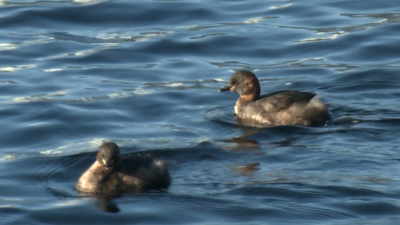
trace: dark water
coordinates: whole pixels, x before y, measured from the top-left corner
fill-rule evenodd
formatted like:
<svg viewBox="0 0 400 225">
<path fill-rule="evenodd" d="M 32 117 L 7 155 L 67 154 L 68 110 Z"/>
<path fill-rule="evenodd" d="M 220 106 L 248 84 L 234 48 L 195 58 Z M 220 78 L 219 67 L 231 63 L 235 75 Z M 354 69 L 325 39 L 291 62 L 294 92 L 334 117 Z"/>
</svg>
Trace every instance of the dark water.
<svg viewBox="0 0 400 225">
<path fill-rule="evenodd" d="M 400 158 L 399 154 L 400 98 L 400 3 L 394 0 L 372 1 L 315 0 L 301 1 L 73 1 L 16 1 L 0 1 L 0 224 L 396 224 L 400 223 Z M 102 212 L 95 199 L 80 197 L 74 189 L 75 180 L 92 163 L 98 147 L 103 141 L 114 141 L 121 146 L 123 153 L 143 152 L 168 161 L 173 182 L 167 193 L 146 193 L 121 197 L 110 202 L 121 211 L 116 214 Z M 233 106 L 237 96 L 231 93 L 218 93 L 233 72 L 240 69 L 252 70 L 260 79 L 263 93 L 289 89 L 317 92 L 328 105 L 332 120 L 322 127 L 308 128 L 289 126 L 259 129 L 237 125 L 233 117 Z"/>
</svg>

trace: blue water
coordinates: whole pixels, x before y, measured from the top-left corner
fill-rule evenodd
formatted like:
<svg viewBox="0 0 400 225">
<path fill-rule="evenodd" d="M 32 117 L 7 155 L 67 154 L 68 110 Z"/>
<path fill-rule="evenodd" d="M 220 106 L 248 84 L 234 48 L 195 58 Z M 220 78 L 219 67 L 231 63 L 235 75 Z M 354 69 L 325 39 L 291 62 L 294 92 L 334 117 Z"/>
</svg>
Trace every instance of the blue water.
<svg viewBox="0 0 400 225">
<path fill-rule="evenodd" d="M 400 224 L 400 129 L 400 56 L 400 3 L 394 0 L 370 1 L 318 0 L 296 1 L 240 1 L 232 0 L 210 1 L 92 1 L 88 0 L 0 1 L 0 224 L 300 224 Z M 119 213 L 106 213 L 98 199 L 79 196 L 74 187 L 77 178 L 93 162 L 98 146 L 105 141 L 113 141 L 120 145 L 123 153 L 149 153 L 168 162 L 173 182 L 167 193 L 144 193 L 116 198 L 109 203 L 120 209 Z M 332 119 L 325 126 L 311 128 L 287 126 L 260 129 L 236 124 L 233 114 L 233 106 L 238 96 L 232 93 L 217 93 L 218 89 L 224 86 L 233 72 L 242 69 L 252 70 L 261 81 L 262 93 L 288 89 L 315 92 L 327 103 Z"/>
</svg>

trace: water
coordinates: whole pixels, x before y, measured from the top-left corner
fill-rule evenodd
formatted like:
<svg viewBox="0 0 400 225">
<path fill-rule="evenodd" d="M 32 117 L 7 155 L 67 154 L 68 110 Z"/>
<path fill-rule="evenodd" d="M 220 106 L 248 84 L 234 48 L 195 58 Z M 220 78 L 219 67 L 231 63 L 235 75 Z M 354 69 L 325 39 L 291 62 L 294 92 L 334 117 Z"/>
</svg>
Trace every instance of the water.
<svg viewBox="0 0 400 225">
<path fill-rule="evenodd" d="M 16 1 L 0 1 L 0 224 L 312 224 L 396 224 L 400 222 L 400 175 L 399 138 L 400 113 L 399 108 L 400 86 L 399 67 L 400 5 L 395 0 L 373 1 L 314 0 L 302 1 L 66 1 Z M 109 204 L 119 209 L 119 213 L 105 213 L 101 200 L 79 196 L 74 187 L 76 179 L 93 162 L 98 146 L 104 141 L 114 141 L 120 145 L 123 153 L 148 153 L 168 161 L 173 182 L 167 193 L 146 193 L 125 196 L 112 200 Z M 332 120 L 322 127 L 310 128 L 288 126 L 261 129 L 237 125 L 233 117 L 233 106 L 238 96 L 231 93 L 217 93 L 218 89 L 224 86 L 233 72 L 240 69 L 252 70 L 261 81 L 262 93 L 289 89 L 317 92 L 328 105 Z"/>
</svg>

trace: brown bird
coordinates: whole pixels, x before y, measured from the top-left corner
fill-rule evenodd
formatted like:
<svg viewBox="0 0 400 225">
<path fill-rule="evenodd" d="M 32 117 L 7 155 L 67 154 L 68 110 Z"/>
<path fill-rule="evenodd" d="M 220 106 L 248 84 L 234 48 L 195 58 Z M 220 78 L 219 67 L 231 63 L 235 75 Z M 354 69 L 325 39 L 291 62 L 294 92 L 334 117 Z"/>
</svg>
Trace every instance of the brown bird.
<svg viewBox="0 0 400 225">
<path fill-rule="evenodd" d="M 155 160 L 149 155 L 138 155 L 130 157 L 121 157 L 118 145 L 112 142 L 101 144 L 95 161 L 88 170 L 83 173 L 76 183 L 76 188 L 79 192 L 83 193 L 101 195 L 119 195 L 127 193 L 134 193 L 146 191 L 154 189 L 167 189 L 171 182 L 169 173 L 165 162 L 160 160 Z"/>
<path fill-rule="evenodd" d="M 227 86 L 219 90 L 220 92 L 225 91 L 237 92 L 240 96 L 236 103 L 234 110 L 236 116 L 243 122 L 247 122 L 263 126 L 293 125 L 310 126 L 316 126 L 324 124 L 328 119 L 329 117 L 327 109 L 324 103 L 318 99 L 315 93 L 295 91 L 287 91 L 275 92 L 264 96 L 260 96 L 260 85 L 256 76 L 250 71 L 243 70 L 237 72 L 232 75 Z"/>
</svg>

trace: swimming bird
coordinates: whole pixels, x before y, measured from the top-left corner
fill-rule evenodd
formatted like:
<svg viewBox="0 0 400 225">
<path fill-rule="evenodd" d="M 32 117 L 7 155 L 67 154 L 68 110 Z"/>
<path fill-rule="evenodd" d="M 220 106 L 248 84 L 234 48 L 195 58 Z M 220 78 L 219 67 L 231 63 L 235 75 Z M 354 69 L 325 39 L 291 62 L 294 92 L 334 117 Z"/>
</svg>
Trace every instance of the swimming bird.
<svg viewBox="0 0 400 225">
<path fill-rule="evenodd" d="M 259 81 L 255 75 L 251 72 L 246 70 L 236 72 L 232 75 L 228 84 L 219 90 L 221 92 L 226 91 L 237 92 L 240 96 L 235 105 L 234 110 L 235 116 L 245 123 L 254 124 L 261 126 L 297 125 L 306 126 L 316 126 L 324 124 L 329 117 L 326 106 L 318 97 L 315 93 L 296 91 L 280 91 L 268 94 L 264 96 L 260 96 L 260 86 Z"/>
<path fill-rule="evenodd" d="M 83 173 L 76 183 L 76 188 L 79 192 L 83 193 L 101 195 L 107 195 L 114 196 L 129 193 L 134 193 L 146 191 L 154 189 L 165 189 L 171 184 L 171 179 L 165 162 L 160 160 L 156 160 L 149 155 L 138 155 L 130 157 L 121 157 L 118 145 L 112 142 L 108 142 L 101 145 L 97 154 L 96 161 L 92 164 L 88 170 Z"/>
</svg>

